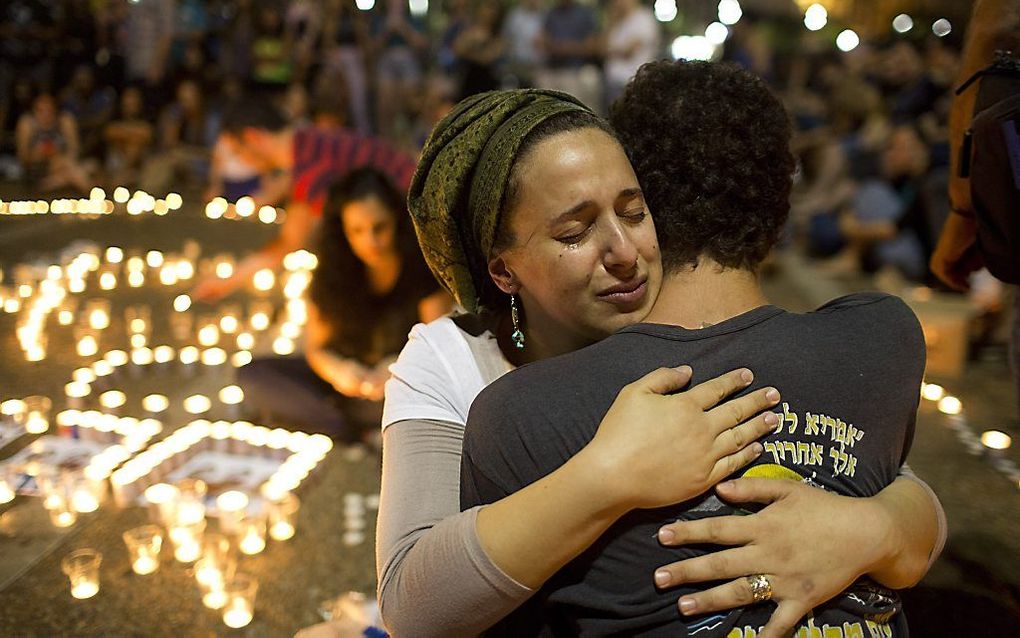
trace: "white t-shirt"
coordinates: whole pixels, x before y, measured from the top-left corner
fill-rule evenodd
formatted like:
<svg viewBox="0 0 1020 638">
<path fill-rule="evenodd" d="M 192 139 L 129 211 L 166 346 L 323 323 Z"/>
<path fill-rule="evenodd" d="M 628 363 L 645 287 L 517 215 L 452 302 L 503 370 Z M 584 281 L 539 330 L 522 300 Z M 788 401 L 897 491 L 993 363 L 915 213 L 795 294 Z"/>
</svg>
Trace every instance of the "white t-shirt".
<svg viewBox="0 0 1020 638">
<path fill-rule="evenodd" d="M 641 65 L 657 58 L 659 53 L 660 39 L 659 26 L 651 10 L 645 7 L 641 7 L 634 10 L 621 21 L 611 27 L 607 35 L 607 41 L 609 53 L 605 66 L 607 80 L 624 85 L 637 71 Z M 629 56 L 622 55 L 617 51 L 629 49 L 635 42 L 640 43 Z"/>
<path fill-rule="evenodd" d="M 512 369 L 500 352 L 495 339 L 489 332 L 475 338 L 461 330 L 450 317 L 443 317 L 426 324 L 417 324 L 410 330 L 408 341 L 395 363 L 390 366 L 391 378 L 386 382 L 382 429 L 396 422 L 408 420 L 435 420 L 466 425 L 469 409 L 474 399 L 483 388 L 494 380 L 493 375 L 483 373 L 472 349 L 482 353 L 492 361 L 501 361 L 505 364 L 500 374 Z"/>
</svg>

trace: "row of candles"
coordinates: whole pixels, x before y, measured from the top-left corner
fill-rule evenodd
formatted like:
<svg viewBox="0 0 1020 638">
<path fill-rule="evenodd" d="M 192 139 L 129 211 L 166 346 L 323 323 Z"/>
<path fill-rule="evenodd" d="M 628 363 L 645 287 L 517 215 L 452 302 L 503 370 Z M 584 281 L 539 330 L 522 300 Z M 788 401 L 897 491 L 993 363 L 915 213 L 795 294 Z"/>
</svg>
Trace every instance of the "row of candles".
<svg viewBox="0 0 1020 638">
<path fill-rule="evenodd" d="M 170 193 L 159 199 L 142 190 L 137 190 L 133 193 L 123 186 L 115 188 L 112 200 L 108 199 L 105 190 L 98 186 L 92 188 L 88 198 L 69 199 L 63 198 L 51 200 L 19 200 L 7 202 L 0 201 L 0 215 L 84 215 L 93 216 L 113 214 L 117 204 L 124 204 L 126 212 L 134 217 L 148 212 L 158 216 L 164 216 L 173 211 L 179 210 L 183 204 L 183 199 L 179 193 Z"/>
<path fill-rule="evenodd" d="M 157 198 L 143 190 L 132 191 L 122 186 L 115 188 L 109 200 L 103 187 L 92 187 L 88 198 L 43 200 L 18 200 L 6 202 L 0 200 L 0 215 L 82 215 L 91 216 L 108 215 L 116 212 L 118 204 L 124 205 L 124 209 L 131 217 L 149 213 L 160 217 L 182 208 L 183 200 L 180 194 L 171 192 L 163 198 Z M 223 197 L 215 197 L 204 206 L 205 216 L 210 219 L 256 220 L 266 225 L 283 222 L 283 211 L 271 205 L 257 206 L 253 198 L 245 195 L 232 204 Z"/>
<path fill-rule="evenodd" d="M 117 269 L 124 260 L 123 249 L 111 247 L 105 251 L 105 264 L 93 253 L 82 253 L 65 268 L 50 266 L 37 286 L 25 282 L 23 275 L 13 290 L 0 289 L 0 304 L 8 314 L 24 310 L 15 332 L 27 360 L 36 362 L 45 358 L 48 344 L 45 326 L 48 316 L 56 309 L 58 323 L 64 327 L 79 322 L 75 330 L 76 352 L 83 357 L 93 357 L 99 350 L 102 333 L 110 326 L 111 316 L 109 299 L 88 300 L 79 318 L 77 300 L 67 294 L 85 291 L 85 277 L 91 272 L 100 271 L 99 288 L 112 291 L 117 285 Z M 286 317 L 273 344 L 274 352 L 285 355 L 294 352 L 294 343 L 307 319 L 307 309 L 302 296 L 311 279 L 310 270 L 316 266 L 315 256 L 305 250 L 289 254 L 285 262 L 286 273 L 282 288 L 286 303 Z M 254 332 L 267 330 L 274 307 L 267 300 L 249 316 L 250 331 L 241 331 L 242 321 L 237 311 L 226 310 L 218 319 L 210 320 L 209 316 L 199 318 L 198 343 L 209 347 L 218 342 L 222 334 L 237 334 L 238 349 L 249 350 L 254 347 Z M 192 261 L 186 257 L 170 264 L 159 251 L 149 251 L 144 259 L 139 256 L 131 257 L 124 264 L 130 286 L 143 285 L 145 268 L 159 267 L 161 280 L 172 284 L 194 277 Z M 125 319 L 132 348 L 143 353 L 151 332 L 151 309 L 137 305 L 126 308 Z M 181 294 L 174 299 L 171 326 L 176 339 L 187 341 L 196 322 L 188 311 L 192 305 L 189 295 Z M 233 274 L 234 264 L 232 256 L 222 256 L 208 262 L 202 267 L 225 279 Z M 255 289 L 267 293 L 276 286 L 276 275 L 271 269 L 263 269 L 254 274 L 252 283 Z"/>
<path fill-rule="evenodd" d="M 267 536 L 275 541 L 287 541 L 295 535 L 299 500 L 292 494 L 263 490 L 262 508 L 253 508 L 248 495 L 240 491 L 226 491 L 216 496 L 219 532 L 207 532 L 206 504 L 207 488 L 202 480 L 184 479 L 173 484 L 159 483 L 147 488 L 144 495 L 152 523 L 125 531 L 123 537 L 133 573 L 144 576 L 158 572 L 165 537 L 169 539 L 175 560 L 183 564 L 191 564 L 204 607 L 221 611 L 224 624 L 232 628 L 244 627 L 252 621 L 258 583 L 254 577 L 237 571 L 237 554 L 256 555 L 266 548 Z M 102 557 L 96 550 L 82 549 L 71 553 L 62 561 L 62 568 L 69 578 L 73 597 L 84 600 L 99 592 L 99 573 Z"/>
</svg>

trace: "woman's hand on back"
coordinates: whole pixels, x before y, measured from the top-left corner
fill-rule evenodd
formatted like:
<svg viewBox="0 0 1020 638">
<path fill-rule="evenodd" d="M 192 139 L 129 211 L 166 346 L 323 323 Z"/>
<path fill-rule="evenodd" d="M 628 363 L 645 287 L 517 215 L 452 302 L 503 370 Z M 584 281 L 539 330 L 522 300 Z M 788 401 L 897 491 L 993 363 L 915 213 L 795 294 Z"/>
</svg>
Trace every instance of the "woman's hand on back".
<svg viewBox="0 0 1020 638">
<path fill-rule="evenodd" d="M 755 603 L 747 575 L 765 574 L 772 588 L 772 600 L 779 605 L 758 637 L 773 638 L 788 635 L 811 609 L 831 599 L 883 559 L 883 537 L 890 536 L 888 520 L 870 499 L 840 496 L 797 481 L 762 478 L 744 478 L 720 484 L 716 490 L 723 499 L 736 503 L 768 503 L 765 508 L 751 515 L 733 515 L 678 522 L 664 526 L 659 532 L 659 541 L 666 546 L 713 544 L 732 547 L 661 567 L 655 573 L 656 586 L 667 588 L 693 583 L 732 579 L 726 583 L 679 599 L 681 611 L 687 616 L 731 609 Z"/>
<path fill-rule="evenodd" d="M 747 369 L 735 370 L 677 393 L 690 382 L 692 372 L 689 366 L 677 368 L 660 368 L 623 388 L 602 421 L 596 435 L 584 451 L 611 480 L 607 482 L 613 502 L 626 509 L 655 508 L 682 502 L 698 495 L 760 456 L 763 448 L 756 440 L 777 428 L 778 416 L 771 412 L 761 413 L 779 402 L 780 394 L 775 388 L 765 388 L 735 399 L 725 400 L 731 395 L 747 387 L 753 380 L 753 374 Z"/>
</svg>

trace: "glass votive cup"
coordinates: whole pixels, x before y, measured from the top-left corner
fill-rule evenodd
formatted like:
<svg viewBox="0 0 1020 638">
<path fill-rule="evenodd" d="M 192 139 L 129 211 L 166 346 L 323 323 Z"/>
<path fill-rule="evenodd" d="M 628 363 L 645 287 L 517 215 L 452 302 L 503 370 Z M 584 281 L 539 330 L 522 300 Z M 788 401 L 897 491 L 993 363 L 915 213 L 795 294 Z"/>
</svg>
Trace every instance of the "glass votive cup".
<svg viewBox="0 0 1020 638">
<path fill-rule="evenodd" d="M 202 602 L 205 607 L 212 609 L 222 609 L 228 600 L 225 591 L 226 582 L 228 577 L 214 562 L 207 558 L 203 558 L 195 563 L 195 575 L 202 597 Z"/>
<path fill-rule="evenodd" d="M 148 487 L 144 492 L 144 497 L 148 505 L 149 517 L 151 522 L 161 524 L 169 528 L 173 527 L 176 521 L 175 511 L 179 493 L 175 486 L 165 483 L 158 483 Z"/>
<path fill-rule="evenodd" d="M 205 482 L 199 479 L 186 478 L 176 482 L 177 494 L 177 501 L 175 517 L 176 525 L 181 526 L 189 525 L 205 519 L 205 499 L 207 491 L 207 486 Z"/>
<path fill-rule="evenodd" d="M 221 493 L 216 500 L 220 527 L 221 531 L 227 534 L 237 534 L 240 530 L 240 525 L 241 521 L 245 516 L 249 501 L 248 496 L 243 492 L 232 490 Z"/>
<path fill-rule="evenodd" d="M 247 555 L 254 555 L 263 551 L 266 546 L 266 519 L 264 515 L 253 515 L 244 517 L 240 522 L 240 528 L 237 536 L 238 540 L 238 547 L 241 552 Z"/>
<path fill-rule="evenodd" d="M 159 570 L 159 556 L 162 545 L 163 536 L 161 528 L 156 525 L 145 525 L 128 530 L 122 534 L 127 547 L 133 571 L 140 575 L 147 575 Z"/>
<path fill-rule="evenodd" d="M 296 520 L 296 514 L 299 508 L 299 499 L 291 493 L 285 493 L 280 499 L 267 502 L 268 512 L 269 535 L 273 540 L 282 541 L 292 538 L 295 534 Z"/>
<path fill-rule="evenodd" d="M 248 574 L 239 573 L 226 582 L 224 591 L 226 599 L 223 609 L 223 621 L 229 628 L 240 628 L 249 624 L 253 618 L 255 597 L 257 592 L 258 584 L 256 579 Z"/>
<path fill-rule="evenodd" d="M 91 479 L 85 475 L 83 469 L 69 473 L 68 478 L 68 487 L 70 494 L 70 503 L 73 510 L 79 513 L 87 513 L 96 511 L 102 502 L 105 491 L 105 482 Z"/>
<path fill-rule="evenodd" d="M 227 576 L 232 575 L 237 563 L 236 552 L 229 538 L 221 533 L 205 533 L 203 539 L 202 555 L 204 560 L 209 561 L 208 565 L 213 566 Z"/>
<path fill-rule="evenodd" d="M 50 399 L 44 396 L 34 395 L 23 398 L 25 409 L 22 416 L 23 422 L 26 432 L 31 433 L 45 433 L 49 428 L 49 417 L 52 404 Z"/>
<path fill-rule="evenodd" d="M 192 563 L 199 559 L 202 553 L 202 542 L 204 530 L 206 526 L 205 520 L 185 526 L 171 527 L 168 534 L 174 546 L 174 555 L 176 560 L 183 563 Z"/>
<path fill-rule="evenodd" d="M 87 599 L 99 592 L 99 570 L 102 559 L 101 553 L 92 549 L 79 549 L 65 556 L 61 564 L 62 571 L 69 577 L 72 597 L 79 599 Z"/>
</svg>

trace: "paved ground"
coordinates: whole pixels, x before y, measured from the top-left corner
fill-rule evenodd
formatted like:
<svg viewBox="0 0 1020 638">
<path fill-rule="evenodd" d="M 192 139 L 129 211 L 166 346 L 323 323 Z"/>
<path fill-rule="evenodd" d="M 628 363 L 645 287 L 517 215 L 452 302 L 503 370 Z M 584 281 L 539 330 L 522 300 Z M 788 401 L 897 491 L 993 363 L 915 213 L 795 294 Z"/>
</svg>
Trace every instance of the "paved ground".
<svg viewBox="0 0 1020 638">
<path fill-rule="evenodd" d="M 950 537 L 945 553 L 922 584 L 905 595 L 913 632 L 917 636 L 1015 636 L 1020 617 L 1020 488 L 985 458 L 967 451 L 951 419 L 927 404 L 922 407 L 910 462 L 942 498 L 949 517 Z M 114 537 L 138 515 L 132 511 L 94 514 L 69 533 L 31 539 L 17 533 L 21 519 L 32 516 L 27 504 L 12 508 L 0 506 L 0 635 L 115 635 L 121 618 L 126 633 L 209 635 L 223 630 L 213 619 L 196 620 L 201 609 L 195 601 L 169 591 L 184 584 L 183 570 L 162 572 L 148 589 L 167 591 L 166 595 L 116 593 L 135 582 L 118 571 L 112 575 L 105 602 L 70 603 L 57 568 L 58 558 L 85 539 L 104 539 L 115 553 Z M 351 548 L 335 542 L 342 533 L 339 521 L 326 515 L 345 491 L 371 493 L 378 490 L 377 459 L 350 462 L 337 455 L 324 478 L 304 495 L 320 513 L 308 513 L 306 535 L 315 530 L 321 537 L 269 552 L 253 567 L 266 579 L 282 578 L 287 587 L 269 586 L 250 632 L 254 635 L 282 635 L 314 619 L 318 599 L 352 588 L 370 589 L 373 581 L 371 540 Z M 185 238 L 200 239 L 207 254 L 244 251 L 262 241 L 272 230 L 254 222 L 205 221 L 196 209 L 186 206 L 184 211 L 162 218 L 129 218 L 119 215 L 98 219 L 0 217 L 0 263 L 8 274 L 16 261 L 46 259 L 79 238 L 126 248 L 179 250 Z M 944 380 L 945 387 L 963 401 L 969 427 L 976 432 L 996 427 L 1020 438 L 1005 361 L 993 354 L 986 360 L 972 364 L 960 380 Z M 60 356 L 72 343 L 65 332 L 51 338 L 51 356 L 44 362 L 30 365 L 21 360 L 10 315 L 0 314 L 0 400 L 38 392 L 59 398 L 70 371 L 81 364 L 76 357 Z M 785 261 L 766 285 L 770 296 L 780 304 L 800 311 L 846 290 L 846 286 L 822 276 L 818 270 L 795 261 Z M 169 292 L 159 286 L 124 294 L 118 303 L 140 302 L 166 306 Z M 316 565 L 325 552 L 335 556 L 301 579 L 299 565 Z M 168 393 L 183 391 L 171 377 L 166 379 Z M 1020 462 L 1020 440 L 1006 458 Z M 126 568 L 119 559 L 112 562 L 121 572 Z M 0 459 L 10 454 L 14 447 L 0 451 Z"/>
</svg>

